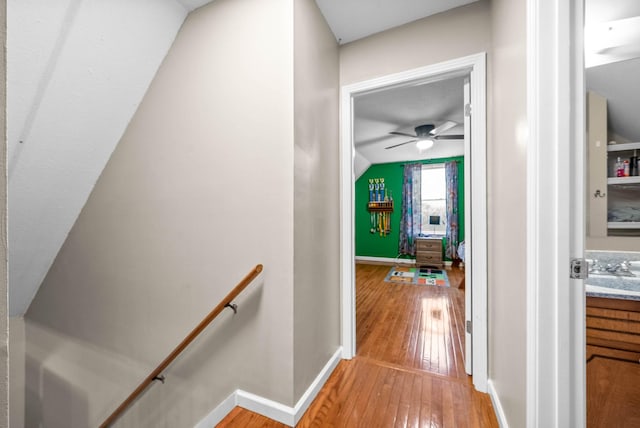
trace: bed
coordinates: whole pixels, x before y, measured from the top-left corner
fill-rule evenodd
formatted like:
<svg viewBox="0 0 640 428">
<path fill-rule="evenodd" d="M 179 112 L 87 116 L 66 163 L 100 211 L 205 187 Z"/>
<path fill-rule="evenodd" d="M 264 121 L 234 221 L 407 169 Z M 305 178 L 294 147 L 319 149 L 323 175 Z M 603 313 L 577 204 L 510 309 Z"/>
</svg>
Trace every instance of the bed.
<svg viewBox="0 0 640 428">
<path fill-rule="evenodd" d="M 462 261 L 464 264 L 465 260 L 465 242 L 463 241 L 459 243 L 457 251 L 458 256 Z"/>
</svg>

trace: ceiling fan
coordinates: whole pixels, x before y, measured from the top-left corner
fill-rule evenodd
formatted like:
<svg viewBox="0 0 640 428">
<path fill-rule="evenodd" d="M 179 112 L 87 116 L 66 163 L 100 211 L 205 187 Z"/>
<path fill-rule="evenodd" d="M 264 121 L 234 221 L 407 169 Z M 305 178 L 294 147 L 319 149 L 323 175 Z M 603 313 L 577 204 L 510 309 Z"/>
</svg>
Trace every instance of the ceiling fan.
<svg viewBox="0 0 640 428">
<path fill-rule="evenodd" d="M 432 146 L 434 140 L 443 140 L 447 139 L 454 140 L 459 140 L 464 138 L 464 135 L 438 135 L 456 126 L 458 123 L 451 121 L 447 121 L 436 127 L 434 124 L 426 124 L 415 127 L 415 135 L 401 132 L 389 132 L 390 135 L 396 135 L 410 137 L 413 139 L 401 143 L 385 147 L 385 149 L 391 149 L 410 143 L 417 142 L 418 149 L 426 149 Z"/>
</svg>

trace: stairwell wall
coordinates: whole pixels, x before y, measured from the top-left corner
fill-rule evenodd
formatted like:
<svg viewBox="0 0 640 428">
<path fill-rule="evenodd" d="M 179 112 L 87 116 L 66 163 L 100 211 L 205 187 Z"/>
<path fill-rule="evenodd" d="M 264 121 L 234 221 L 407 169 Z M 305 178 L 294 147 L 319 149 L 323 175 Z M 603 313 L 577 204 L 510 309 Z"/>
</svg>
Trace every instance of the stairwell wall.
<svg viewBox="0 0 640 428">
<path fill-rule="evenodd" d="M 339 214 L 339 181 L 338 90 L 339 82 L 338 45 L 314 0 L 295 0 L 294 5 L 294 116 L 295 135 L 294 156 L 294 396 L 297 401 L 340 345 Z"/>
<path fill-rule="evenodd" d="M 294 211 L 293 1 L 218 0 L 190 14 L 71 231 L 26 315 L 26 422 L 28 426 L 66 427 L 95 426 L 105 418 L 199 321 L 258 262 L 266 266 L 262 274 L 238 300 L 239 314 L 227 310 L 167 372 L 166 385 L 154 384 L 117 426 L 192 426 L 237 387 L 291 406 L 294 401 L 293 387 Z"/>
<path fill-rule="evenodd" d="M 2 226 L 0 230 L 0 297 L 0 342 L 1 346 L 0 367 L 0 426 L 9 426 L 9 371 L 8 304 L 8 291 L 7 226 L 7 189 L 8 185 L 6 177 L 7 166 L 6 157 L 6 138 L 2 139 L 0 154 L 0 170 L 5 172 L 0 175 L 0 217 Z M 6 13 L 6 1 L 2 0 L 0 4 L 0 45 L 6 46 L 6 24 L 7 20 Z M 6 48 L 0 52 L 0 82 L 6 82 Z M 0 132 L 6 136 L 6 108 L 0 112 Z M 0 105 L 6 105 L 6 85 L 2 84 L 0 88 Z"/>
</svg>

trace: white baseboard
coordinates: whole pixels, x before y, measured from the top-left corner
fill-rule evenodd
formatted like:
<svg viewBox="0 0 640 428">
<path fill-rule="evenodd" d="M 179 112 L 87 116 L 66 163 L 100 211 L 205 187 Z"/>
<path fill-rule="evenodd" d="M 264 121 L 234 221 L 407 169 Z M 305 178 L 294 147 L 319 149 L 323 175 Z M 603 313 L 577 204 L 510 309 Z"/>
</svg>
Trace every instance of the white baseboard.
<svg viewBox="0 0 640 428">
<path fill-rule="evenodd" d="M 392 258 L 380 257 L 360 256 L 356 256 L 355 259 L 356 262 L 372 262 L 376 263 L 395 264 L 400 264 L 415 265 L 415 259 L 406 259 Z"/>
<path fill-rule="evenodd" d="M 493 384 L 492 380 L 489 379 L 487 383 L 488 385 L 488 392 L 490 396 L 499 425 L 502 428 L 509 428 L 505 414 L 498 395 Z"/>
<path fill-rule="evenodd" d="M 363 262 L 382 263 L 391 265 L 396 264 L 415 265 L 415 259 L 406 259 L 390 258 L 380 257 L 360 256 L 356 256 L 355 259 L 356 262 Z M 443 261 L 443 264 L 448 267 L 452 266 L 452 261 Z"/>
<path fill-rule="evenodd" d="M 343 351 L 342 347 L 339 347 L 315 379 L 296 404 L 295 409 L 294 425 L 297 424 L 322 388 L 341 360 Z"/>
<path fill-rule="evenodd" d="M 248 410 L 284 424 L 291 427 L 295 426 L 295 410 L 294 408 L 266 398 L 241 390 L 236 390 L 236 405 Z"/>
<path fill-rule="evenodd" d="M 204 418 L 196 424 L 194 428 L 209 428 L 214 427 L 226 417 L 233 409 L 236 405 L 236 396 L 237 390 L 231 394 L 221 403 Z"/>
<path fill-rule="evenodd" d="M 277 402 L 239 389 L 230 395 L 194 427 L 197 428 L 209 428 L 218 424 L 235 406 L 239 406 L 289 426 L 294 427 L 304 414 L 326 382 L 329 377 L 341 359 L 342 353 L 342 346 L 333 355 L 323 368 L 315 379 L 299 400 L 294 407 L 287 406 Z"/>
</svg>

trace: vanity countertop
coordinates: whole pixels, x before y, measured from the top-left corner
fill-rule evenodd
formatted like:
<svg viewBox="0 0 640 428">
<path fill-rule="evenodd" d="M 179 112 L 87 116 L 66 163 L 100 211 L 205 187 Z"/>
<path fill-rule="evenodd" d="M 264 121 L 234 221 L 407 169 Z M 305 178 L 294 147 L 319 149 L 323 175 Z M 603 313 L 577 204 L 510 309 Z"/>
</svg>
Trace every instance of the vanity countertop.
<svg viewBox="0 0 640 428">
<path fill-rule="evenodd" d="M 589 276 L 585 281 L 586 295 L 592 297 L 600 297 L 629 300 L 640 300 L 640 253 L 634 252 L 592 251 L 585 251 L 589 267 Z"/>
</svg>

